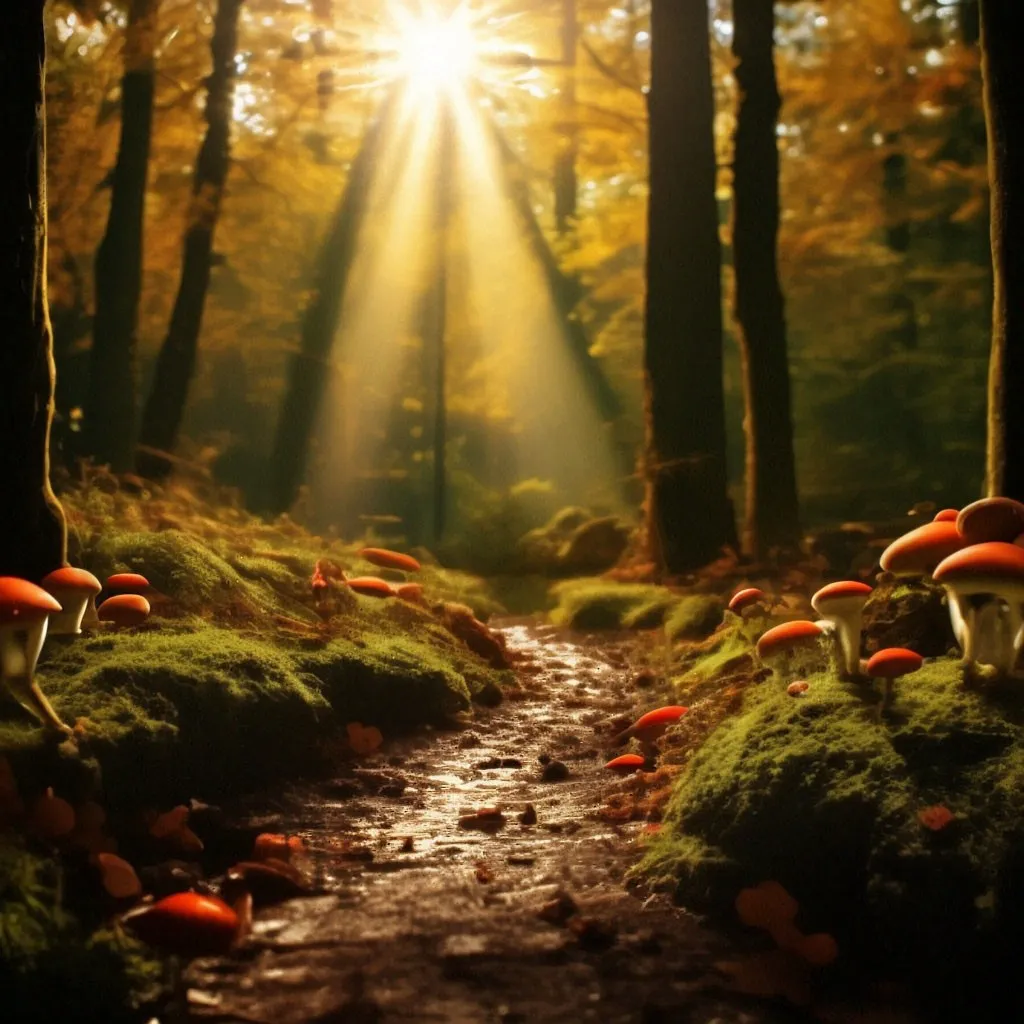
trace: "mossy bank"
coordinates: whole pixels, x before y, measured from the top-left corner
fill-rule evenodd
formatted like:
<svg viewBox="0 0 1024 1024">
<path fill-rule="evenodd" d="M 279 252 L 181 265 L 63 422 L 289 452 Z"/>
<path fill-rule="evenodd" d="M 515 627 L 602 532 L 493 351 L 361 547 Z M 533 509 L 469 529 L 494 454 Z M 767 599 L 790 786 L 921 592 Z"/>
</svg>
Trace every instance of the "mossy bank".
<svg viewBox="0 0 1024 1024">
<path fill-rule="evenodd" d="M 676 787 L 661 831 L 648 848 L 641 872 L 673 887 L 682 903 L 735 923 L 734 899 L 741 888 L 769 880 L 779 881 L 801 904 L 799 923 L 805 932 L 826 931 L 838 938 L 842 962 L 858 961 L 887 976 L 934 976 L 937 970 L 966 971 L 968 964 L 992 967 L 1006 943 L 1019 942 L 1024 918 L 1024 687 L 1019 680 L 973 688 L 965 687 L 959 661 L 941 656 L 898 683 L 892 710 L 882 715 L 871 685 L 839 682 L 829 671 L 805 676 L 810 686 L 802 697 L 787 696 L 786 685 L 793 676 L 775 674 L 748 687 L 740 712 L 722 722 L 693 757 Z"/>
</svg>

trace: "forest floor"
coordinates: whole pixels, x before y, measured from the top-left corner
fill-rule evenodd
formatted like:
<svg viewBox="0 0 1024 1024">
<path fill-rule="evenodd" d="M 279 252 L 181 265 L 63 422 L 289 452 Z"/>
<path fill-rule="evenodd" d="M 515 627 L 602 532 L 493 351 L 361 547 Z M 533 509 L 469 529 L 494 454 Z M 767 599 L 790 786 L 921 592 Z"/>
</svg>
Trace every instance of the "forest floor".
<svg viewBox="0 0 1024 1024">
<path fill-rule="evenodd" d="M 454 1022 L 571 1021 L 755 1024 L 772 1021 L 908 1022 L 909 1015 L 828 1005 L 813 996 L 815 978 L 783 972 L 760 937 L 713 933 L 664 894 L 644 892 L 627 878 L 638 856 L 637 838 L 657 823 L 613 820 L 608 801 L 637 783 L 618 779 L 602 765 L 613 753 L 606 738 L 653 696 L 639 637 L 603 634 L 598 642 L 527 622 L 498 623 L 515 658 L 520 686 L 497 708 L 480 708 L 465 726 L 388 741 L 376 754 L 341 764 L 334 779 L 230 808 L 225 829 L 251 836 L 258 832 L 297 833 L 304 838 L 316 884 L 313 894 L 257 909 L 250 938 L 232 957 L 195 962 L 187 975 L 189 1019 L 213 1022 Z M 757 998 L 764 992 L 784 993 L 788 998 Z"/>
</svg>

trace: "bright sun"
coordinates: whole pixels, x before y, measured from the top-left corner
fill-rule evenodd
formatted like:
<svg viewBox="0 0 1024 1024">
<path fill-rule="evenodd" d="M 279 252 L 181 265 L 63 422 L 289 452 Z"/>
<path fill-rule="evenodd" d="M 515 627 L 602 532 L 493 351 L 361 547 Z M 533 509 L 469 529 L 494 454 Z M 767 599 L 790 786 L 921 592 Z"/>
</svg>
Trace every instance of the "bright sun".
<svg viewBox="0 0 1024 1024">
<path fill-rule="evenodd" d="M 408 16 L 402 19 L 398 41 L 398 65 L 400 70 L 414 85 L 434 89 L 449 86 L 471 74 L 476 66 L 478 46 L 468 19 L 460 9 L 446 16 L 434 11 L 420 17 Z"/>
</svg>

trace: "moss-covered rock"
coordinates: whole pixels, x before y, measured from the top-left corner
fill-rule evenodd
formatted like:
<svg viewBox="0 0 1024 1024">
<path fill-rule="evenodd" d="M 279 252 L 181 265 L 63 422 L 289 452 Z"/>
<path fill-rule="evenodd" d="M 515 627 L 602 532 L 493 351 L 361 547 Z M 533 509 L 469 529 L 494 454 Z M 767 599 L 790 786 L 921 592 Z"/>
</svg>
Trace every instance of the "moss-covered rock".
<svg viewBox="0 0 1024 1024">
<path fill-rule="evenodd" d="M 683 596 L 673 608 L 665 620 L 665 633 L 671 641 L 700 639 L 707 637 L 721 624 L 725 609 L 725 602 L 720 596 L 711 594 Z"/>
<path fill-rule="evenodd" d="M 585 577 L 558 583 L 551 590 L 558 603 L 550 614 L 551 620 L 556 624 L 579 630 L 632 629 L 651 629 L 661 626 L 670 610 L 675 607 L 679 597 L 667 588 L 644 584 L 626 584 L 597 577 Z"/>
<path fill-rule="evenodd" d="M 958 662 L 944 657 L 899 682 L 892 712 L 879 716 L 877 696 L 869 685 L 841 683 L 828 673 L 811 675 L 805 696 L 791 699 L 778 675 L 747 690 L 741 713 L 725 720 L 711 735 L 680 778 L 662 831 L 650 847 L 642 870 L 673 883 L 685 904 L 730 916 L 738 889 L 765 880 L 779 880 L 801 903 L 800 927 L 836 934 L 842 949 L 888 970 L 933 969 L 992 948 L 993 937 L 1019 933 L 1024 904 L 1020 871 L 1024 853 L 1024 685 L 981 690 L 965 688 Z M 920 812 L 938 804 L 953 812 L 953 821 L 938 831 L 925 826 Z"/>
<path fill-rule="evenodd" d="M 927 579 L 883 581 L 876 586 L 865 607 L 863 630 L 865 648 L 869 654 L 886 647 L 907 647 L 927 657 L 942 656 L 957 647 L 953 634 L 944 589 Z"/>
</svg>

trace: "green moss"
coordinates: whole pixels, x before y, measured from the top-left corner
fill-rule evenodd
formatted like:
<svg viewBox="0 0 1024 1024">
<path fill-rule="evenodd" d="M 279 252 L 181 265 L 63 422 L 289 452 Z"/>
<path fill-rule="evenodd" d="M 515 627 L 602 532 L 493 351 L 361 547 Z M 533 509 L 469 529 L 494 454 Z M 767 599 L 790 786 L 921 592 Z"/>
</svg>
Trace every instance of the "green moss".
<svg viewBox="0 0 1024 1024">
<path fill-rule="evenodd" d="M 791 699 L 778 675 L 748 690 L 741 713 L 720 724 L 696 755 L 677 785 L 662 832 L 650 847 L 642 869 L 652 876 L 672 880 L 686 903 L 730 915 L 738 888 L 771 878 L 779 881 L 801 901 L 801 927 L 834 932 L 847 949 L 892 966 L 933 957 L 954 959 L 983 932 L 1019 920 L 1024 904 L 1014 879 L 1021 859 L 1024 812 L 1024 697 L 1019 688 L 981 691 L 964 688 L 957 662 L 941 658 L 899 682 L 892 711 L 879 717 L 877 696 L 870 685 L 841 683 L 825 672 L 810 676 L 807 696 Z M 958 817 L 940 833 L 924 828 L 917 817 L 921 808 L 942 803 Z M 989 921 L 975 901 L 986 893 L 1003 893 Z"/>
<path fill-rule="evenodd" d="M 721 623 L 725 608 L 725 603 L 718 595 L 690 595 L 680 598 L 665 620 L 665 633 L 671 641 L 696 639 L 706 637 Z"/>
<path fill-rule="evenodd" d="M 735 667 L 753 663 L 752 649 L 756 633 L 748 623 L 743 623 L 734 618 L 719 627 L 707 640 L 684 648 L 676 672 L 677 679 L 684 683 L 709 681 Z"/>
<path fill-rule="evenodd" d="M 101 1021 L 118 1024 L 136 1019 L 136 1008 L 159 991 L 161 966 L 146 956 L 143 948 L 121 934 L 100 926 L 93 931 L 65 910 L 62 901 L 63 878 L 58 863 L 34 854 L 12 837 L 0 835 L 0 983 L 5 1009 L 20 1024 L 56 1021 Z"/>
<path fill-rule="evenodd" d="M 650 585 L 620 583 L 598 577 L 586 577 L 558 583 L 551 590 L 558 603 L 549 615 L 553 623 L 580 630 L 655 628 L 660 625 L 678 600 L 677 596 L 666 588 Z"/>
</svg>

